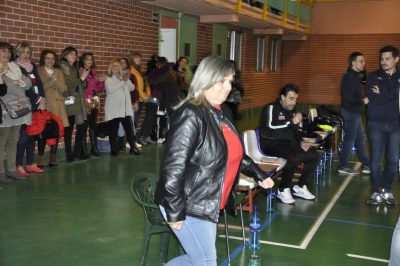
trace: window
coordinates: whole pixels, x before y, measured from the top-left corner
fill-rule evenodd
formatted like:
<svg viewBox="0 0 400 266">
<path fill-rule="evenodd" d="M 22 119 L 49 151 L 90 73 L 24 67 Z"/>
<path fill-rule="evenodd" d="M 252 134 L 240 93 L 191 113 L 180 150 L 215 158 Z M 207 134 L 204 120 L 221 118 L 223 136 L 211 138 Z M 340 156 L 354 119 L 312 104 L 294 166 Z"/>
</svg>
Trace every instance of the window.
<svg viewBox="0 0 400 266">
<path fill-rule="evenodd" d="M 277 71 L 278 57 L 278 51 L 279 39 L 275 38 L 272 38 L 271 41 L 270 59 L 270 70 L 271 72 L 275 72 Z"/>
<path fill-rule="evenodd" d="M 230 59 L 236 62 L 237 67 L 240 71 L 241 67 L 241 63 L 242 45 L 242 41 L 243 35 L 241 32 L 233 31 L 231 33 L 230 52 Z"/>
<path fill-rule="evenodd" d="M 264 58 L 265 38 L 257 38 L 257 51 L 256 66 L 256 70 L 259 71 L 263 71 L 264 69 Z"/>
</svg>

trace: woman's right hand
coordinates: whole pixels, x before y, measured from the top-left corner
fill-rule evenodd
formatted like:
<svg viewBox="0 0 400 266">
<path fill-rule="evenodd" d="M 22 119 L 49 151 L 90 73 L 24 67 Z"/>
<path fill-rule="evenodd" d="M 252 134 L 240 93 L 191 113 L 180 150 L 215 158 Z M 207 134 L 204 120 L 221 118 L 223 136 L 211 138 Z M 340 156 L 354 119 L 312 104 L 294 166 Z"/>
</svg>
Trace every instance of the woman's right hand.
<svg viewBox="0 0 400 266">
<path fill-rule="evenodd" d="M 182 227 L 184 223 L 184 221 L 179 221 L 177 222 L 170 222 L 168 223 L 171 228 L 178 231 L 181 230 Z"/>
<path fill-rule="evenodd" d="M 80 76 L 81 81 L 84 81 L 86 79 L 90 72 L 90 69 L 85 68 L 82 73 L 81 78 Z"/>
</svg>

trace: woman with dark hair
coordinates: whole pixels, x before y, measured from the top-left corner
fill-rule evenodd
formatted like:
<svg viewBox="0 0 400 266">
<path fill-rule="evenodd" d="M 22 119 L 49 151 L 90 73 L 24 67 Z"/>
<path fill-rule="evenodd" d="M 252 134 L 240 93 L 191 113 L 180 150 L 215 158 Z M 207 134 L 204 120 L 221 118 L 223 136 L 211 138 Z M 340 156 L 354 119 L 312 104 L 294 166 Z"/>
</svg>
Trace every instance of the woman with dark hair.
<svg viewBox="0 0 400 266">
<path fill-rule="evenodd" d="M 16 170 L 16 154 L 18 138 L 21 126 L 22 125 L 31 123 L 31 119 L 32 113 L 30 112 L 20 117 L 15 119 L 11 117 L 8 112 L 4 114 L 5 105 L 3 106 L 2 121 L 0 125 L 0 182 L 7 183 L 11 182 L 10 178 L 19 179 L 26 179 L 26 177 L 18 174 Z M 25 97 L 25 92 L 30 89 L 32 85 L 31 80 L 29 77 L 23 74 L 19 66 L 15 63 L 11 61 L 13 52 L 13 47 L 9 44 L 4 42 L 0 42 L 0 72 L 1 74 L 0 83 L 6 84 L 7 92 L 5 95 L 0 97 L 2 103 L 1 104 L 21 99 Z M 3 162 L 6 158 L 7 164 L 7 173 L 5 170 Z"/>
<path fill-rule="evenodd" d="M 66 108 L 69 122 L 69 126 L 65 128 L 64 132 L 65 150 L 68 163 L 69 162 L 73 162 L 76 158 L 80 160 L 84 160 L 89 158 L 84 142 L 85 133 L 87 129 L 87 112 L 84 97 L 84 89 L 87 85 L 87 77 L 89 74 L 89 69 L 84 68 L 81 72 L 78 68 L 78 63 L 77 59 L 78 55 L 78 51 L 73 47 L 69 46 L 62 51 L 60 63 L 64 76 L 65 82 L 67 86 L 67 90 L 64 96 L 68 97 L 68 101 L 66 101 Z M 77 125 L 77 129 L 75 139 L 74 152 L 72 152 L 72 134 L 75 124 Z"/>
<path fill-rule="evenodd" d="M 100 101 L 97 92 L 104 90 L 104 82 L 107 77 L 103 74 L 97 74 L 95 61 L 94 57 L 92 53 L 83 53 L 79 60 L 79 68 L 82 73 L 85 69 L 89 69 L 89 73 L 87 77 L 87 85 L 85 89 L 85 94 L 84 96 L 87 109 L 87 119 L 89 130 L 89 134 L 91 146 L 91 154 L 98 157 L 102 156 L 97 147 L 97 136 L 96 132 L 97 122 L 98 109 L 100 106 Z M 86 145 L 86 131 L 84 134 L 84 145 Z"/>
<path fill-rule="evenodd" d="M 63 72 L 59 68 L 57 55 L 54 51 L 46 49 L 41 52 L 38 71 L 42 81 L 46 99 L 46 109 L 53 113 L 61 119 L 64 128 L 69 127 L 68 115 L 66 110 L 64 93 L 67 91 L 67 87 L 65 83 Z M 50 153 L 49 166 L 54 167 L 57 165 L 56 160 L 56 155 L 59 139 L 57 138 L 54 143 L 49 144 L 50 146 Z M 39 139 L 38 152 L 38 161 L 37 165 L 40 167 L 44 167 L 44 153 L 46 142 L 45 140 Z"/>
<path fill-rule="evenodd" d="M 271 188 L 274 183 L 251 159 L 244 154 L 240 138 L 233 124 L 229 110 L 222 105 L 231 90 L 231 84 L 235 71 L 230 62 L 220 57 L 210 56 L 202 60 L 190 85 L 188 96 L 178 104 L 178 109 L 172 114 L 170 127 L 161 163 L 160 178 L 155 195 L 155 200 L 160 206 L 161 212 L 181 244 L 186 254 L 170 261 L 167 265 L 194 265 L 217 266 L 217 258 L 215 242 L 220 209 L 236 210 L 235 202 L 240 172 L 252 177 L 264 188 Z"/>
<path fill-rule="evenodd" d="M 241 82 L 241 72 L 237 67 L 236 62 L 232 60 L 230 60 L 231 63 L 235 70 L 235 74 L 234 79 L 232 82 L 232 89 L 230 93 L 227 98 L 226 103 L 228 105 L 232 112 L 235 121 L 236 120 L 240 120 L 240 115 L 238 111 L 238 108 L 241 102 L 241 95 L 242 97 L 244 91 L 243 86 Z"/>
<path fill-rule="evenodd" d="M 29 97 L 32 108 L 32 113 L 42 109 L 46 100 L 42 83 L 36 67 L 31 61 L 32 48 L 28 42 L 23 41 L 16 44 L 14 51 L 16 58 L 15 63 L 19 66 L 23 74 L 30 77 L 32 84 L 31 88 L 24 93 Z M 21 126 L 17 146 L 16 161 L 17 173 L 22 176 L 28 176 L 28 172 L 39 173 L 44 172 L 34 162 L 35 140 L 35 136 L 29 136 L 26 131 L 27 125 L 25 124 Z M 22 167 L 26 150 L 26 165 L 25 169 Z"/>
<path fill-rule="evenodd" d="M 141 113 L 148 99 L 151 95 L 150 87 L 148 83 L 145 79 L 141 66 L 141 62 L 142 56 L 139 52 L 133 52 L 129 58 L 130 66 L 131 80 L 135 86 L 135 90 L 131 95 L 133 106 L 137 105 L 137 109 L 134 114 L 134 122 L 136 127 L 138 122 L 140 118 Z"/>
<path fill-rule="evenodd" d="M 185 95 L 187 95 L 187 93 L 190 83 L 192 76 L 192 72 L 191 72 L 188 64 L 189 62 L 188 58 L 184 56 L 181 56 L 176 63 L 174 69 L 176 72 L 177 81 L 178 85 Z"/>
</svg>

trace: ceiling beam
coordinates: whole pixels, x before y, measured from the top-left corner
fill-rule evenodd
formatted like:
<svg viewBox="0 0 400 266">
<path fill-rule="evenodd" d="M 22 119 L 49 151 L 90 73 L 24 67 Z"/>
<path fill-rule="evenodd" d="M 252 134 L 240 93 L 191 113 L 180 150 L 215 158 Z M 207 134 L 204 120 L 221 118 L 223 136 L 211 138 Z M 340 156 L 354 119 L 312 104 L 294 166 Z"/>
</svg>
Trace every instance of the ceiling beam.
<svg viewBox="0 0 400 266">
<path fill-rule="evenodd" d="M 267 28 L 263 29 L 253 29 L 253 33 L 257 35 L 282 35 L 284 34 L 284 30 L 280 28 Z"/>
<path fill-rule="evenodd" d="M 200 18 L 200 22 L 203 23 L 235 23 L 239 22 L 239 17 L 236 15 L 201 15 Z"/>
<path fill-rule="evenodd" d="M 307 36 L 305 35 L 289 34 L 285 35 L 283 35 L 281 39 L 284 40 L 292 40 L 303 41 L 307 40 Z"/>
</svg>

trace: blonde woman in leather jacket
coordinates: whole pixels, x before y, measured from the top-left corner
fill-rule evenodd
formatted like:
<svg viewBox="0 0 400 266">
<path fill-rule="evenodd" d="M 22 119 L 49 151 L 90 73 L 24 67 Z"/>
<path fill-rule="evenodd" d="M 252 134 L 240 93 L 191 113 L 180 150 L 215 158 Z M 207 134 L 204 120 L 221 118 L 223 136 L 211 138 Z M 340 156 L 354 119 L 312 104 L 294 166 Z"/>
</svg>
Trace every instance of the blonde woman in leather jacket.
<svg viewBox="0 0 400 266">
<path fill-rule="evenodd" d="M 164 150 L 160 172 L 160 178 L 156 192 L 155 199 L 160 206 L 161 212 L 184 248 L 186 254 L 170 261 L 167 265 L 190 265 L 213 266 L 217 265 L 217 257 L 215 245 L 217 224 L 220 210 L 225 208 L 229 210 L 234 210 L 239 177 L 239 171 L 254 178 L 262 188 L 271 188 L 274 183 L 251 159 L 244 154 L 240 138 L 229 117 L 229 111 L 222 105 L 231 90 L 231 83 L 235 72 L 230 62 L 220 57 L 211 56 L 204 59 L 200 64 L 194 76 L 190 86 L 187 98 L 180 103 L 171 118 L 171 124 Z"/>
</svg>

